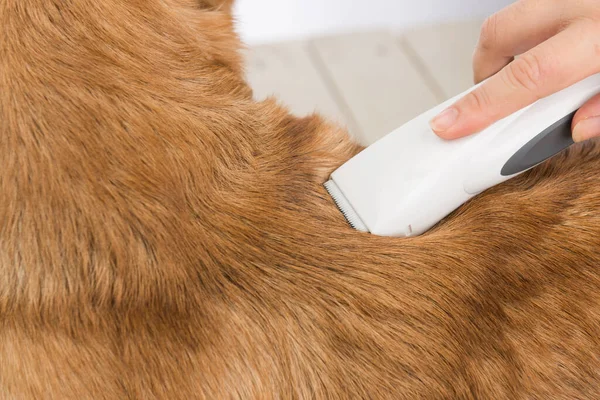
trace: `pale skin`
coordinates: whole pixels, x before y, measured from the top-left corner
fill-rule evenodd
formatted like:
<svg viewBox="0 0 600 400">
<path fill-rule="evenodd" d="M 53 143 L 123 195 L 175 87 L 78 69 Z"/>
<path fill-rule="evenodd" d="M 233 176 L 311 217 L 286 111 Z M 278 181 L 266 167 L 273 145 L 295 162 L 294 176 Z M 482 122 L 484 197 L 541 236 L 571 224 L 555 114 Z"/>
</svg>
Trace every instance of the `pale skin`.
<svg viewBox="0 0 600 400">
<path fill-rule="evenodd" d="M 600 0 L 519 0 L 487 19 L 483 26 L 473 61 L 475 82 L 489 80 L 434 118 L 430 124 L 435 133 L 445 139 L 454 139 L 478 132 L 498 120 L 544 97 L 554 93 L 600 71 Z M 588 101 L 575 115 L 572 126 L 574 140 L 578 142 L 600 136 L 600 94 Z"/>
</svg>

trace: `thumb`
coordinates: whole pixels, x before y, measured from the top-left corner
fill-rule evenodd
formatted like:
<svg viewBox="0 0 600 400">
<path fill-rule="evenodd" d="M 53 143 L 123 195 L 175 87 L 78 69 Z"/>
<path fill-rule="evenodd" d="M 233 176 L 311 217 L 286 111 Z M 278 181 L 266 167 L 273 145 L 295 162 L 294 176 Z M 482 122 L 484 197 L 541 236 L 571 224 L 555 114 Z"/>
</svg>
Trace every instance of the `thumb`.
<svg viewBox="0 0 600 400">
<path fill-rule="evenodd" d="M 579 142 L 587 140 L 591 138 L 600 136 L 600 95 L 596 95 L 578 110 L 574 117 L 572 125 L 573 129 L 573 139 L 575 142 Z"/>
</svg>

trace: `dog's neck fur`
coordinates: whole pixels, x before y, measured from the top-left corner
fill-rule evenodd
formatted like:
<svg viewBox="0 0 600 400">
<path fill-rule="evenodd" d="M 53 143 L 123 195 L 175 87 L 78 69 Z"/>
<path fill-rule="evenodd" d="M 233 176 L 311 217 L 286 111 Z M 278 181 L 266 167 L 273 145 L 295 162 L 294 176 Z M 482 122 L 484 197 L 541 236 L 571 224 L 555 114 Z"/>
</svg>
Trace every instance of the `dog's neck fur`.
<svg viewBox="0 0 600 400">
<path fill-rule="evenodd" d="M 247 86 L 227 3 L 188 0 L 100 1 L 7 0 L 0 7 L 0 174 L 0 381 L 0 392 L 15 397 L 95 398 L 313 398 L 516 397 L 521 394 L 555 397 L 592 394 L 598 380 L 600 223 L 599 152 L 595 144 L 577 147 L 550 163 L 478 197 L 425 236 L 407 240 L 366 236 L 350 229 L 322 186 L 329 173 L 359 150 L 340 129 L 315 116 L 297 119 L 272 100 L 255 103 Z"/>
<path fill-rule="evenodd" d="M 42 306 L 57 316 L 65 314 L 65 300 L 76 310 L 86 307 L 144 309 L 154 301 L 172 308 L 194 304 L 180 299 L 192 292 L 201 292 L 191 278 L 200 275 L 202 284 L 218 282 L 229 257 L 250 257 L 241 248 L 255 244 L 246 240 L 260 228 L 276 225 L 275 212 L 295 209 L 308 224 L 314 217 L 304 199 L 323 181 L 327 173 L 358 150 L 341 129 L 327 125 L 318 117 L 296 119 L 271 100 L 256 104 L 243 77 L 238 41 L 232 29 L 230 14 L 219 11 L 200 11 L 189 2 L 151 2 L 146 5 L 116 1 L 60 3 L 49 1 L 28 2 L 28 8 L 9 3 L 2 14 L 3 46 L 8 55 L 0 60 L 3 117 L 1 151 L 3 163 L 0 217 L 4 222 L 2 256 L 5 268 L 3 307 L 21 315 L 36 315 Z M 83 282 L 90 285 L 84 297 L 70 295 Z M 320 199 L 324 208 L 335 215 L 333 203 Z M 41 273 L 39 281 L 26 278 Z"/>
</svg>

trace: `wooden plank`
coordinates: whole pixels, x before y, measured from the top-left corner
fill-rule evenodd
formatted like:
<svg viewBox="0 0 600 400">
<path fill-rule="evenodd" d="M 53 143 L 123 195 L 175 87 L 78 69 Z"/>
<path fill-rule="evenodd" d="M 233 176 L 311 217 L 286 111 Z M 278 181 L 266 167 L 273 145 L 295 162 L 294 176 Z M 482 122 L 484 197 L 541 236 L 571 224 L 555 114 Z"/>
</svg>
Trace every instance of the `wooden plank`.
<svg viewBox="0 0 600 400">
<path fill-rule="evenodd" d="M 287 42 L 279 44 L 258 46 L 249 49 L 246 54 L 247 68 L 246 76 L 254 92 L 254 96 L 257 100 L 261 100 L 269 96 L 273 96 L 289 107 L 294 114 L 301 116 L 307 115 L 316 111 L 328 118 L 343 125 L 347 125 L 347 118 L 339 107 L 317 68 L 314 64 L 305 42 Z"/>
<path fill-rule="evenodd" d="M 361 134 L 360 140 L 368 145 L 436 104 L 437 99 L 409 58 L 398 45 L 396 38 L 387 32 L 373 32 L 331 37 L 314 40 L 312 43 L 329 76 L 349 108 Z"/>
<path fill-rule="evenodd" d="M 401 38 L 401 42 L 408 54 L 412 56 L 415 62 L 422 65 L 425 73 L 433 80 L 433 84 L 437 86 L 437 92 L 441 102 L 460 93 L 473 85 L 472 56 L 478 40 L 481 25 L 484 21 L 478 20 L 462 22 L 450 23 L 416 29 L 405 33 Z"/>
</svg>

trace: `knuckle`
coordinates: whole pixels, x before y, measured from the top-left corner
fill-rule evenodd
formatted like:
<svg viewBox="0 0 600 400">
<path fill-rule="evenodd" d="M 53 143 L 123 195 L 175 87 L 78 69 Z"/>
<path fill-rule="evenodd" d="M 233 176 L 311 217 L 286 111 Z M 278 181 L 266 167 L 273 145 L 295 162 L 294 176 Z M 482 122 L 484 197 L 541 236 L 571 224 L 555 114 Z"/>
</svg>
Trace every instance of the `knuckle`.
<svg viewBox="0 0 600 400">
<path fill-rule="evenodd" d="M 530 53 L 515 59 L 507 70 L 506 77 L 508 81 L 507 83 L 513 87 L 526 89 L 534 93 L 538 93 L 543 81 L 543 76 L 547 74 L 539 57 L 534 54 Z"/>
<path fill-rule="evenodd" d="M 490 98 L 486 89 L 482 87 L 479 89 L 477 89 L 471 92 L 466 96 L 465 101 L 469 109 L 474 110 L 481 112 L 487 109 L 490 105 Z"/>
<path fill-rule="evenodd" d="M 479 46 L 481 49 L 488 50 L 492 49 L 497 41 L 497 27 L 498 19 L 496 15 L 494 14 L 485 19 L 480 31 Z"/>
</svg>

